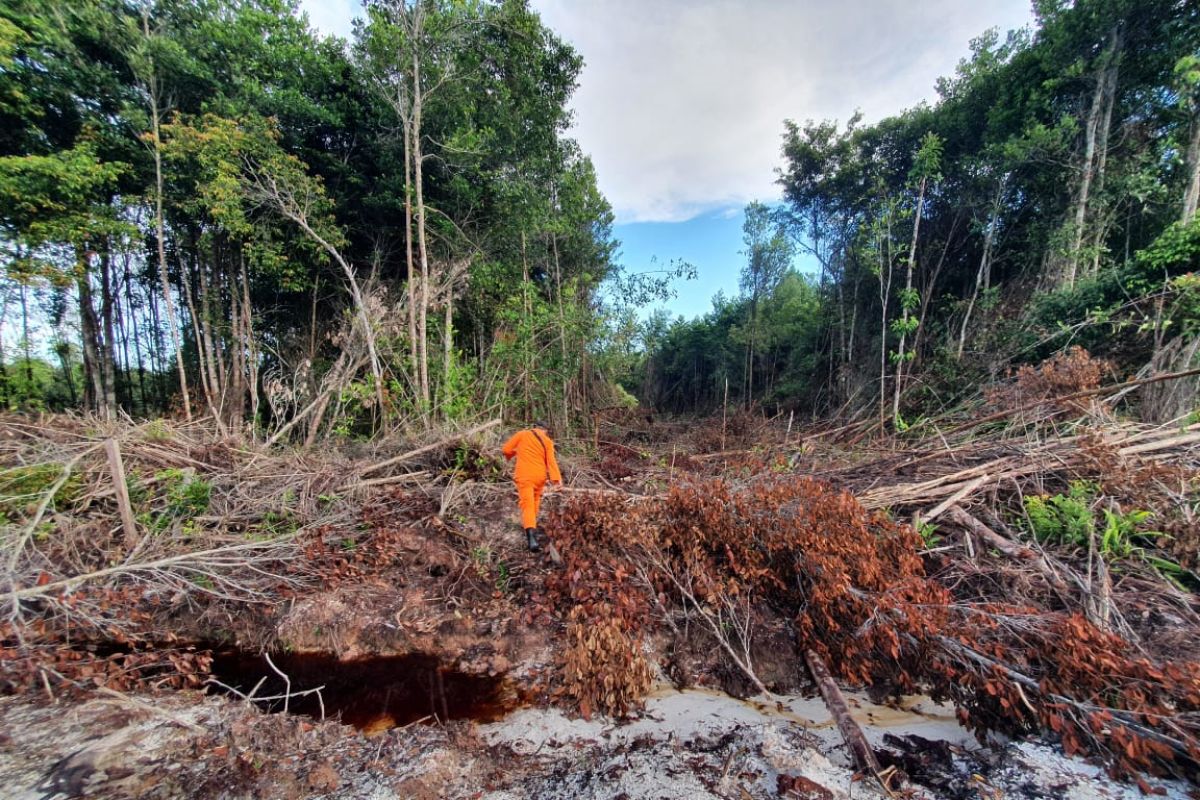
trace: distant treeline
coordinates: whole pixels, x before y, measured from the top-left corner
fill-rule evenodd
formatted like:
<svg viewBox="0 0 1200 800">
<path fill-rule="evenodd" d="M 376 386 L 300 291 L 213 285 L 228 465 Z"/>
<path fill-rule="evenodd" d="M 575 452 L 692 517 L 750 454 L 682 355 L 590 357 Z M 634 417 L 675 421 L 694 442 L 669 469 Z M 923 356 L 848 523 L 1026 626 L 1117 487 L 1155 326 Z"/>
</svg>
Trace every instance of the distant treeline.
<svg viewBox="0 0 1200 800">
<path fill-rule="evenodd" d="M 861 121 L 786 123 L 779 181 L 785 202 L 775 211 L 756 205 L 748 209 L 746 263 L 740 297 L 718 299 L 708 316 L 689 322 L 658 318 L 647 332 L 650 355 L 642 373 L 642 394 L 673 411 L 708 410 L 725 402 L 756 403 L 811 412 L 870 411 L 895 426 L 955 402 L 1013 366 L 1079 344 L 1108 359 L 1118 373 L 1182 370 L 1196 361 L 1200 288 L 1190 272 L 1200 265 L 1200 5 L 1182 0 L 1038 0 L 1033 30 L 983 34 L 953 76 L 938 81 L 939 100 L 869 126 Z M 1174 393 L 1171 407 L 1143 408 L 1147 415 L 1166 418 L 1192 410 L 1195 392 Z M 819 271 L 813 278 L 799 276 L 787 266 L 797 251 Z"/>
</svg>

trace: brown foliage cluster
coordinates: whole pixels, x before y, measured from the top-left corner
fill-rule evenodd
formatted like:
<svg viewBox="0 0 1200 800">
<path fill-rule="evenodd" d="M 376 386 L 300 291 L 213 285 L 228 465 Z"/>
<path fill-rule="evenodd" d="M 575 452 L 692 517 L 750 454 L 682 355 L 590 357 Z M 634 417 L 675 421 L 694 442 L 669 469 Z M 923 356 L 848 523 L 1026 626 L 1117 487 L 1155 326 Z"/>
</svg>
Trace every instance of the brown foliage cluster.
<svg viewBox="0 0 1200 800">
<path fill-rule="evenodd" d="M 599 453 L 600 459 L 596 466 L 598 472 L 611 481 L 618 481 L 633 475 L 642 460 L 641 454 L 635 450 L 620 444 L 602 441 L 599 445 Z"/>
<path fill-rule="evenodd" d="M 593 709 L 599 709 L 609 714 L 622 715 L 637 706 L 651 685 L 652 677 L 648 663 L 639 648 L 639 641 L 623 628 L 618 618 L 610 614 L 611 610 L 602 606 L 594 608 L 576 606 L 568 613 L 567 642 L 562 661 L 562 672 L 565 690 L 577 703 L 583 716 L 589 719 Z"/>
<path fill-rule="evenodd" d="M 105 653 L 94 646 L 74 649 L 51 645 L 43 647 L 0 647 L 0 694 L 18 694 L 50 691 L 55 696 L 74 693 L 95 687 L 103 687 L 120 691 L 201 688 L 210 673 L 212 659 L 210 650 L 163 649 L 133 650 Z"/>
<path fill-rule="evenodd" d="M 1119 636 L 1098 629 L 1080 614 L 1020 613 L 1020 609 L 977 608 L 968 623 L 942 636 L 943 652 L 930 666 L 940 690 L 957 701 L 960 720 L 977 731 L 995 730 L 1016 734 L 1039 730 L 1057 735 L 1068 753 L 1100 756 L 1115 777 L 1135 777 L 1142 773 L 1177 776 L 1195 780 L 1200 759 L 1200 728 L 1195 721 L 1200 705 L 1200 665 L 1185 663 L 1153 664 Z"/>
<path fill-rule="evenodd" d="M 561 662 L 562 682 L 553 690 L 553 698 L 573 702 L 586 717 L 593 711 L 621 715 L 635 707 L 649 687 L 650 669 L 640 648 L 641 639 L 649 621 L 650 599 L 646 584 L 624 559 L 613 560 L 608 531 L 621 528 L 631 519 L 625 499 L 607 495 L 571 502 L 550 516 L 546 525 L 564 559 L 563 568 L 547 578 L 542 607 L 567 625 L 568 643 Z"/>
<path fill-rule="evenodd" d="M 1168 507 L 1177 503 L 1193 489 L 1197 479 L 1194 473 L 1180 465 L 1122 456 L 1118 445 L 1106 440 L 1099 431 L 1084 431 L 1078 438 L 1080 456 L 1083 461 L 1083 477 L 1094 478 L 1105 495 L 1137 507 L 1148 508 Z"/>
<path fill-rule="evenodd" d="M 864 510 L 851 496 L 809 479 L 770 478 L 739 491 L 722 481 L 694 482 L 675 487 L 663 501 L 594 497 L 571 502 L 548 519 L 547 529 L 565 558 L 564 569 L 547 580 L 547 606 L 558 610 L 568 624 L 597 625 L 614 619 L 623 633 L 630 671 L 616 677 L 621 697 L 636 696 L 643 679 L 637 646 L 653 607 L 684 606 L 689 602 L 718 608 L 739 601 L 766 604 L 793 621 L 801 646 L 814 648 L 852 682 L 913 686 L 899 658 L 921 659 L 919 651 L 901 651 L 901 636 L 907 626 L 868 625 L 877 614 L 924 605 L 935 610 L 907 616 L 914 622 L 910 633 L 918 633 L 949 599 L 945 590 L 925 578 L 917 552 L 919 540 L 910 529 Z M 571 663 L 564 693 L 577 701 L 598 674 L 578 659 Z M 614 710 L 601 701 L 599 710 Z"/>
<path fill-rule="evenodd" d="M 404 532 L 397 528 L 374 528 L 369 535 L 361 539 L 339 538 L 335 529 L 319 529 L 313 533 L 305 544 L 304 553 L 307 566 L 316 570 L 320 576 L 324 589 L 329 590 L 347 582 L 358 581 L 400 562 L 403 555 Z"/>
<path fill-rule="evenodd" d="M 144 587 L 126 585 L 119 587 L 87 587 L 52 597 L 56 612 L 23 620 L 6 620 L 0 627 L 0 694 L 53 692 L 71 694 L 97 685 L 121 691 L 195 688 L 202 685 L 210 670 L 211 652 L 181 647 L 173 636 L 158 629 L 163 617 L 170 614 L 174 600 L 160 592 L 147 591 Z"/>
<path fill-rule="evenodd" d="M 925 575 L 915 531 L 864 509 L 853 497 L 810 479 L 762 476 L 740 489 L 718 479 L 677 485 L 665 499 L 578 498 L 551 516 L 546 527 L 566 560 L 562 571 L 548 579 L 545 603 L 572 632 L 557 694 L 585 710 L 620 711 L 634 703 L 646 686 L 639 647 L 655 609 L 669 617 L 686 610 L 745 608 L 748 614 L 767 610 L 793 622 L 798 658 L 806 647 L 818 652 L 836 674 L 849 683 L 903 691 L 922 689 L 957 702 L 963 721 L 977 731 L 1052 731 L 1072 751 L 1103 756 L 1114 774 L 1135 775 L 1142 771 L 1188 775 L 1200 761 L 1200 666 L 1152 664 L 1118 636 L 1100 630 L 1081 617 L 998 604 L 957 605 L 945 588 Z M 603 646 L 584 645 L 589 629 L 606 629 Z"/>
<path fill-rule="evenodd" d="M 1105 372 L 1111 370 L 1111 365 L 1106 361 L 1094 358 L 1083 348 L 1075 346 L 1044 361 L 1039 366 L 1023 365 L 1014 372 L 1010 371 L 1008 382 L 991 387 L 986 392 L 986 398 L 989 405 L 1000 411 L 1018 409 L 1044 401 L 1053 401 L 1062 397 L 1098 388 Z M 1078 404 L 1071 401 L 1053 402 L 1055 410 L 1079 410 Z"/>
</svg>

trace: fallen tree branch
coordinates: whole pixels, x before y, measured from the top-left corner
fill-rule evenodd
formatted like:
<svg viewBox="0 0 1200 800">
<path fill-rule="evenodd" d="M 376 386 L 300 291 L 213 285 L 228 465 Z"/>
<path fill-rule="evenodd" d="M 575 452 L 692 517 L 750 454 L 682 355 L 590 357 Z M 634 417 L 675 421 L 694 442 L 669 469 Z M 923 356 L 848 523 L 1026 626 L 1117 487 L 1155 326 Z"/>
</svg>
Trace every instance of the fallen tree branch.
<svg viewBox="0 0 1200 800">
<path fill-rule="evenodd" d="M 919 516 L 920 521 L 931 522 L 938 518 L 941 514 L 954 507 L 962 500 L 971 494 L 989 480 L 990 476 L 983 475 L 968 484 L 927 513 Z"/>
<path fill-rule="evenodd" d="M 1030 548 L 1010 540 L 996 532 L 955 504 L 949 508 L 946 513 L 953 522 L 981 539 L 990 546 L 1012 557 L 1025 560 L 1035 560 L 1039 558 L 1038 554 Z"/>
<path fill-rule="evenodd" d="M 946 511 L 951 520 L 961 527 L 980 538 L 988 545 L 1011 557 L 1034 563 L 1055 589 L 1061 592 L 1067 592 L 1069 587 L 1051 566 L 1045 557 L 1028 547 L 1001 535 L 958 506 L 952 506 Z"/>
<path fill-rule="evenodd" d="M 1045 398 L 1013 408 L 991 414 L 966 422 L 946 431 L 947 436 L 985 424 L 1003 419 L 1050 404 L 1055 404 L 1102 394 L 1113 391 L 1136 387 L 1165 381 L 1185 378 L 1200 375 L 1200 367 L 1180 372 L 1156 375 L 1059 396 Z"/>
<path fill-rule="evenodd" d="M 501 424 L 502 420 L 497 418 L 463 432 L 456 433 L 431 444 L 423 446 L 367 467 L 360 472 L 358 476 L 345 484 L 344 488 L 350 488 L 364 476 L 412 459 L 425 453 L 433 451 L 450 443 L 482 433 Z"/>
<path fill-rule="evenodd" d="M 860 727 L 851 715 L 848 704 L 824 662 L 816 652 L 808 648 L 805 652 L 805 660 L 821 693 L 827 708 L 834 719 L 845 743 L 850 750 L 857 768 L 860 772 L 874 777 L 889 797 L 894 796 L 888 779 L 894 772 L 885 772 Z"/>
<path fill-rule="evenodd" d="M 303 531 L 299 530 L 285 536 L 268 541 L 221 547 L 190 553 L 186 553 L 142 563 L 124 564 L 59 580 L 41 585 L 15 589 L 9 593 L 9 599 L 14 602 L 33 597 L 44 596 L 74 588 L 84 583 L 115 575 L 143 573 L 175 566 L 187 566 L 189 562 L 195 563 L 211 557 L 224 557 L 256 550 L 268 550 L 296 539 Z M 239 557 L 235 562 L 249 564 Z M 233 565 L 232 561 L 225 561 L 222 565 Z"/>
</svg>

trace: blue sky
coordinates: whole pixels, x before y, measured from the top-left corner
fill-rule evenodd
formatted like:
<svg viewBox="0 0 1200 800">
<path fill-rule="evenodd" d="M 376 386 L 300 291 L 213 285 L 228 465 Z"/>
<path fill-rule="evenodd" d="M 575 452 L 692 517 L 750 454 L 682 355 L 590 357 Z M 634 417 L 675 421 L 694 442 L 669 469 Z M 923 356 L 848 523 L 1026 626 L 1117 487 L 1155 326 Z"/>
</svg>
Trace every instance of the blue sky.
<svg viewBox="0 0 1200 800">
<path fill-rule="evenodd" d="M 672 314 L 691 318 L 711 310 L 711 299 L 719 290 L 730 296 L 737 293 L 742 259 L 738 252 L 743 248 L 741 229 L 744 215 L 738 206 L 725 211 L 708 212 L 685 221 L 673 222 L 635 222 L 616 225 L 613 232 L 622 243 L 619 260 L 632 273 L 662 268 L 672 261 L 682 259 L 696 268 L 697 279 L 677 282 L 677 297 L 668 307 Z"/>
<path fill-rule="evenodd" d="M 681 258 L 697 266 L 699 278 L 682 286 L 670 310 L 690 317 L 707 311 L 717 290 L 735 293 L 741 264 L 741 210 L 749 201 L 778 202 L 775 182 L 784 119 L 846 119 L 858 109 L 870 123 L 936 97 L 934 83 L 969 53 L 969 41 L 992 26 L 1006 31 L 1032 22 L 1031 0 L 723 0 L 529 0 L 546 24 L 581 53 L 586 62 L 572 104 L 574 120 L 570 133 L 595 162 L 600 187 L 615 209 L 624 265 L 631 273 L 648 269 L 653 255 L 662 263 Z M 359 0 L 299 0 L 313 25 L 324 32 L 349 37 L 352 19 L 362 13 Z"/>
<path fill-rule="evenodd" d="M 712 298 L 720 291 L 729 297 L 737 294 L 740 273 L 745 261 L 741 252 L 744 248 L 742 226 L 745 218 L 742 206 L 731 206 L 725 209 L 705 212 L 684 221 L 674 222 L 635 222 L 615 225 L 614 234 L 621 242 L 618 260 L 630 272 L 661 269 L 677 260 L 683 260 L 696 268 L 696 279 L 676 282 L 676 297 L 665 306 L 673 316 L 692 318 L 706 313 L 712 309 Z M 798 253 L 792 265 L 805 274 L 814 275 L 818 263 L 810 256 Z M 654 308 L 643 309 L 642 316 L 648 316 Z"/>
</svg>

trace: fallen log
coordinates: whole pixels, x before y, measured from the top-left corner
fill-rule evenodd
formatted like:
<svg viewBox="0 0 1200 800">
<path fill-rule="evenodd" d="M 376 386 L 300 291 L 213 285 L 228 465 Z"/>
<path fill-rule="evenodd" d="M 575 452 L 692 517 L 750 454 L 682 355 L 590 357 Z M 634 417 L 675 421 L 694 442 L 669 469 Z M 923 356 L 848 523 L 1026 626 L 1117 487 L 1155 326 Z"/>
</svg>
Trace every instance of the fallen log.
<svg viewBox="0 0 1200 800">
<path fill-rule="evenodd" d="M 805 660 L 816 682 L 828 709 L 836 722 L 844 742 L 850 750 L 857 768 L 861 773 L 873 776 L 888 795 L 892 796 L 892 788 L 889 784 L 889 779 L 896 774 L 894 770 L 884 770 L 858 724 L 851 715 L 848 704 L 824 662 L 815 651 L 808 649 L 805 653 Z"/>
<path fill-rule="evenodd" d="M 502 420 L 497 418 L 462 432 L 456 433 L 431 444 L 423 446 L 369 466 L 362 470 L 357 477 L 346 484 L 347 488 L 362 477 L 412 459 L 418 456 L 435 450 L 453 442 L 473 436 L 486 431 L 501 424 Z"/>
<path fill-rule="evenodd" d="M 990 546 L 1012 557 L 1025 560 L 1035 560 L 1040 557 L 1033 549 L 1004 537 L 956 505 L 948 508 L 946 514 L 953 522 L 980 538 Z"/>
<path fill-rule="evenodd" d="M 951 506 L 946 513 L 953 522 L 978 537 L 988 545 L 1011 557 L 1032 562 L 1043 574 L 1055 589 L 1065 593 L 1069 588 L 1066 583 L 1051 566 L 1045 558 L 1030 547 L 1014 541 L 1000 534 L 958 506 Z"/>
</svg>

